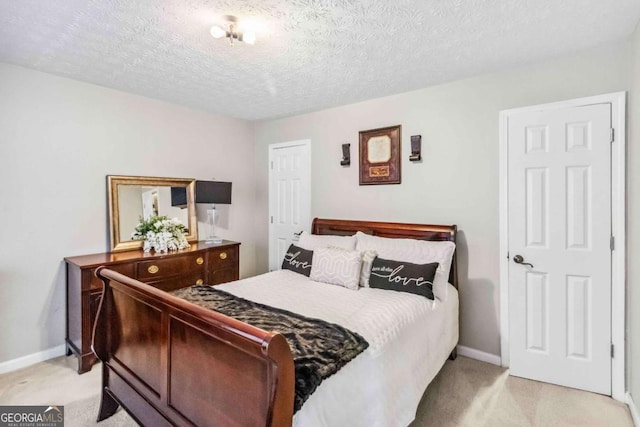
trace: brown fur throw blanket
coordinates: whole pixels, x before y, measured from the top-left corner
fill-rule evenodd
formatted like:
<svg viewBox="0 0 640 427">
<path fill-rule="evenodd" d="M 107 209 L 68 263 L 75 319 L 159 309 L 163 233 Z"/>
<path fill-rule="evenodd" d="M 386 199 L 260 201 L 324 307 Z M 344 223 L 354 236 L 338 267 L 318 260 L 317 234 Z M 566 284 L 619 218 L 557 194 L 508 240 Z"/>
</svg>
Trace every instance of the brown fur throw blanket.
<svg viewBox="0 0 640 427">
<path fill-rule="evenodd" d="M 247 300 L 209 286 L 194 286 L 171 292 L 173 295 L 267 331 L 274 331 L 284 335 L 292 351 L 295 369 L 295 391 L 294 412 L 298 411 L 324 379 L 336 373 L 345 365 L 368 347 L 367 341 L 359 335 L 341 326 Z"/>
</svg>

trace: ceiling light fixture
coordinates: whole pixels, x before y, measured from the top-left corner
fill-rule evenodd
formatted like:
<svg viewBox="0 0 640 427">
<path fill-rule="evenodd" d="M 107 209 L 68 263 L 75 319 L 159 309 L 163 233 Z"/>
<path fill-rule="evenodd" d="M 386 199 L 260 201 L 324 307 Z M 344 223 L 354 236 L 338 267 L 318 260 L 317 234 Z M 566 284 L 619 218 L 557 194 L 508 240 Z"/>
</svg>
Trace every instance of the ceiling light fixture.
<svg viewBox="0 0 640 427">
<path fill-rule="evenodd" d="M 224 22 L 223 26 L 216 25 L 212 26 L 210 32 L 213 37 L 217 39 L 224 37 L 228 38 L 231 46 L 233 46 L 236 40 L 242 42 L 252 45 L 254 45 L 256 40 L 256 34 L 252 31 L 239 31 L 238 20 L 235 16 L 228 15 L 221 17 Z"/>
</svg>

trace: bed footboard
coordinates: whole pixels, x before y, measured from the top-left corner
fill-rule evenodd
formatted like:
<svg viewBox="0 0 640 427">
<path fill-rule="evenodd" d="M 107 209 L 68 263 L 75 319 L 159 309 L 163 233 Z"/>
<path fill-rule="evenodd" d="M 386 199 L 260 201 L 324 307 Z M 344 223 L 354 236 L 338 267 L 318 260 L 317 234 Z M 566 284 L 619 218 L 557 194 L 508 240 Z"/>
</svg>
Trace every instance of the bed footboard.
<svg viewBox="0 0 640 427">
<path fill-rule="evenodd" d="M 102 401 L 97 421 L 112 416 L 120 405 L 142 425 L 253 426 L 290 426 L 292 422 L 294 393 L 294 365 L 290 348 L 282 335 L 265 331 L 175 297 L 150 286 L 105 268 L 99 268 L 95 274 L 104 282 L 103 295 L 94 328 L 93 350 L 102 362 Z"/>
</svg>

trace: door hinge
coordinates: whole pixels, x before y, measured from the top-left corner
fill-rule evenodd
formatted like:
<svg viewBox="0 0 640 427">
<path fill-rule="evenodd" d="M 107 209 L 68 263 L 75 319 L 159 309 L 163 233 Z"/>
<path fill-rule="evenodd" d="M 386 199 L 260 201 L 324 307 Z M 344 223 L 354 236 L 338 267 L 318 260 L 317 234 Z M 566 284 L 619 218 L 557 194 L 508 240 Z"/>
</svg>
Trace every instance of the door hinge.
<svg viewBox="0 0 640 427">
<path fill-rule="evenodd" d="M 615 132 L 614 128 L 611 128 L 610 131 L 610 142 L 613 143 L 615 138 Z"/>
<path fill-rule="evenodd" d="M 610 249 L 611 251 L 615 250 L 615 240 L 614 236 L 610 236 Z"/>
<path fill-rule="evenodd" d="M 614 358 L 614 346 L 615 345 L 611 344 L 611 358 Z"/>
<path fill-rule="evenodd" d="M 270 167 L 273 171 L 274 166 L 274 162 L 272 160 L 270 163 Z"/>
<path fill-rule="evenodd" d="M 273 216 L 271 216 L 270 219 L 270 223 L 273 224 Z"/>
</svg>

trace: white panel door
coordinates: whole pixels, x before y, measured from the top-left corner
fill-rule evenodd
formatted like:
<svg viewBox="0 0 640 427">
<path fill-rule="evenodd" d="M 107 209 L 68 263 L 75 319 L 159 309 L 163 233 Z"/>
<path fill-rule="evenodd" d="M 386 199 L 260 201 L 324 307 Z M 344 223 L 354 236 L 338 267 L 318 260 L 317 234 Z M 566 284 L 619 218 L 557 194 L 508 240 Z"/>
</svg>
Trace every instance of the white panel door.
<svg viewBox="0 0 640 427">
<path fill-rule="evenodd" d="M 152 190 L 143 191 L 141 195 L 142 197 L 142 204 L 143 218 L 146 220 L 155 215 L 158 215 L 158 189 L 150 189 Z"/>
<path fill-rule="evenodd" d="M 269 149 L 269 165 L 270 169 L 269 178 L 269 204 L 270 208 L 269 267 L 271 271 L 280 268 L 285 253 L 300 231 L 309 231 L 311 222 L 310 213 L 310 141 L 301 141 L 296 142 L 271 145 Z"/>
<path fill-rule="evenodd" d="M 510 374 L 514 375 L 605 394 L 611 394 L 611 147 L 611 104 L 597 104 L 586 106 L 536 112 L 523 112 L 510 117 L 508 125 L 509 295 Z"/>
</svg>

